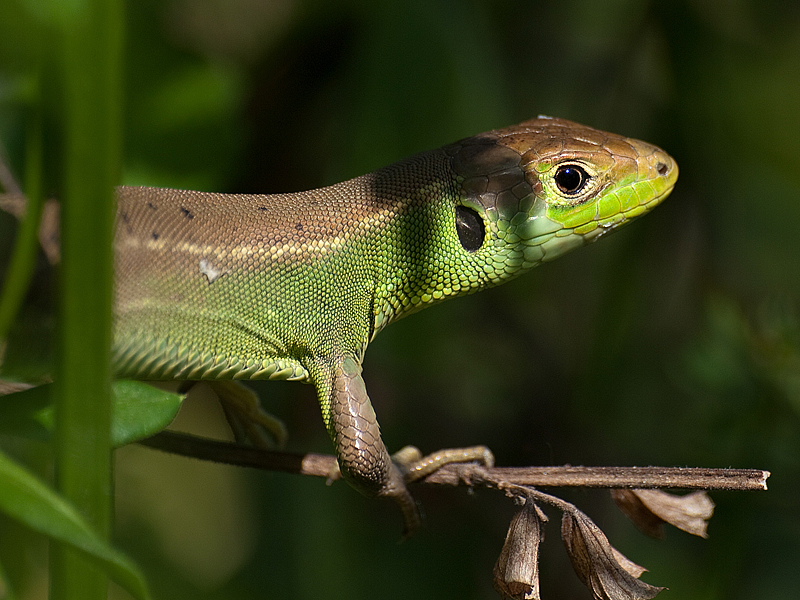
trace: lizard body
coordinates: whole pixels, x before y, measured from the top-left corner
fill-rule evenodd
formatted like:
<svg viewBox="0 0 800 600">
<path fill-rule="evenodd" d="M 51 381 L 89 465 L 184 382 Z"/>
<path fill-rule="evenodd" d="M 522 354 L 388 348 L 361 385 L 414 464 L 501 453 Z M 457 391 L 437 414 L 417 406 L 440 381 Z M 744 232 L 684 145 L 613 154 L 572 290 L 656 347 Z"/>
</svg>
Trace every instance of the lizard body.
<svg viewBox="0 0 800 600">
<path fill-rule="evenodd" d="M 152 380 L 289 379 L 313 383 L 344 477 L 361 492 L 398 499 L 410 523 L 415 511 L 401 471 L 386 451 L 361 375 L 361 360 L 368 344 L 384 326 L 427 305 L 494 286 L 599 237 L 651 209 L 670 193 L 679 173 L 674 160 L 657 147 L 559 119 L 541 117 L 507 128 L 488 132 L 406 159 L 370 174 L 322 189 L 289 194 L 261 195 L 217 194 L 142 187 L 120 187 L 116 240 L 116 309 L 114 361 L 117 376 Z"/>
</svg>

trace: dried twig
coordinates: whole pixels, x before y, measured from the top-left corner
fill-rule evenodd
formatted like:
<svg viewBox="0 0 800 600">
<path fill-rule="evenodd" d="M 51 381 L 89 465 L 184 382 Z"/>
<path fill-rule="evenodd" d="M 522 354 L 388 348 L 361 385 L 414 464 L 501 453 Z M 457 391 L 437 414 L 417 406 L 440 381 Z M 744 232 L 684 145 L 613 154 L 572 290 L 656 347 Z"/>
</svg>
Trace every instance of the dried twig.
<svg viewBox="0 0 800 600">
<path fill-rule="evenodd" d="M 490 480 L 512 482 L 518 485 L 545 487 L 572 487 L 658 489 L 671 488 L 714 490 L 766 490 L 769 471 L 754 469 L 652 467 L 610 467 L 557 466 L 553 467 L 497 467 L 485 470 Z M 465 467 L 460 465 L 448 465 L 426 478 L 424 482 L 446 485 L 457 485 L 457 479 Z"/>
<path fill-rule="evenodd" d="M 536 488 L 570 486 L 612 488 L 612 495 L 624 513 L 646 534 L 659 536 L 663 524 L 668 523 L 695 535 L 705 537 L 707 521 L 713 513 L 714 504 L 703 490 L 681 496 L 665 493 L 662 488 L 745 490 L 765 490 L 769 472 L 749 469 L 667 468 L 657 467 L 541 467 L 495 468 L 472 464 L 448 464 L 421 480 L 427 484 L 481 486 L 501 490 L 521 506 L 511 523 L 506 539 L 493 571 L 493 584 L 502 597 L 514 600 L 539 600 L 539 547 L 547 518 L 540 510 L 539 504 L 548 504 L 562 512 L 561 536 L 576 574 L 589 589 L 595 600 L 644 600 L 654 598 L 663 588 L 638 580 L 645 569 L 630 560 L 610 544 L 606 536 L 590 518 L 572 504 Z M 316 454 L 295 454 L 263 450 L 171 431 L 164 431 L 140 443 L 172 453 L 234 465 L 328 478 L 336 471 L 337 462 L 335 456 Z"/>
<path fill-rule="evenodd" d="M 445 466 L 422 480 L 426 483 L 451 486 L 480 484 L 501 488 L 508 484 L 542 487 L 645 488 L 672 488 L 718 490 L 765 490 L 769 472 L 755 469 L 726 469 L 650 467 L 496 467 L 490 468 L 473 465 L 451 465 Z M 239 466 L 328 478 L 337 465 L 335 456 L 320 454 L 297 454 L 263 450 L 171 431 L 164 431 L 140 443 L 172 453 Z"/>
</svg>

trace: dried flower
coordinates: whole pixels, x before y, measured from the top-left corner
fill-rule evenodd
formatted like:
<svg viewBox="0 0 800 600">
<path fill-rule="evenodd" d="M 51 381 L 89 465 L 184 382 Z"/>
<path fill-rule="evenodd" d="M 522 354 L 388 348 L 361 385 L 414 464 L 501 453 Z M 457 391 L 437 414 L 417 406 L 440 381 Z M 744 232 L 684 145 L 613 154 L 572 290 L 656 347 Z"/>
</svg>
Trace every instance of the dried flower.
<svg viewBox="0 0 800 600">
<path fill-rule="evenodd" d="M 548 519 L 531 500 L 527 501 L 512 518 L 502 550 L 493 570 L 493 581 L 495 589 L 504 597 L 516 600 L 540 600 L 539 589 L 538 556 L 539 545 L 543 538 L 543 525 Z"/>
<path fill-rule="evenodd" d="M 637 579 L 646 569 L 630 561 L 610 545 L 604 533 L 581 511 L 575 509 L 563 513 L 561 534 L 574 569 L 581 580 L 590 590 L 596 600 L 648 600 L 655 597 L 663 588 L 650 585 Z"/>
<path fill-rule="evenodd" d="M 663 537 L 663 522 L 668 523 L 688 533 L 706 538 L 707 520 L 713 515 L 714 503 L 703 490 L 681 496 L 654 489 L 637 489 L 631 490 L 619 489 L 611 491 L 613 499 L 618 506 L 634 523 L 645 534 L 658 538 Z"/>
</svg>

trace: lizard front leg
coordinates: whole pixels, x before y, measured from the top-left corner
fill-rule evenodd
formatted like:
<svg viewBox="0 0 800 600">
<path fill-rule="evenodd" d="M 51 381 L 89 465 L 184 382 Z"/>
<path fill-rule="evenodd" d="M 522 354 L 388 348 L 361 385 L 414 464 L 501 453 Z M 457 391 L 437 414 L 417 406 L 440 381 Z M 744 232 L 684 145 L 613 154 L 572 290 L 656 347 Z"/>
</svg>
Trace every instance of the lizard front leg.
<svg viewBox="0 0 800 600">
<path fill-rule="evenodd" d="M 423 457 L 416 448 L 408 446 L 391 457 L 380 436 L 380 429 L 361 374 L 361 364 L 353 357 L 347 357 L 330 367 L 326 384 L 317 386 L 324 419 L 337 454 L 341 474 L 352 486 L 367 496 L 389 498 L 397 502 L 402 511 L 404 519 L 404 537 L 410 536 L 420 526 L 420 516 L 417 504 L 408 490 L 406 484 L 419 479 L 448 463 L 477 461 L 489 466 L 493 464 L 493 456 L 485 446 L 445 450 Z"/>
<path fill-rule="evenodd" d="M 322 374 L 323 379 L 317 386 L 323 417 L 337 454 L 341 474 L 350 485 L 367 496 L 389 498 L 397 502 L 402 511 L 404 519 L 404 536 L 410 535 L 420 526 L 420 515 L 415 501 L 406 487 L 404 475 L 389 454 L 380 435 L 380 429 L 361 374 L 361 365 L 354 357 L 346 357 L 329 367 L 327 377 Z"/>
</svg>

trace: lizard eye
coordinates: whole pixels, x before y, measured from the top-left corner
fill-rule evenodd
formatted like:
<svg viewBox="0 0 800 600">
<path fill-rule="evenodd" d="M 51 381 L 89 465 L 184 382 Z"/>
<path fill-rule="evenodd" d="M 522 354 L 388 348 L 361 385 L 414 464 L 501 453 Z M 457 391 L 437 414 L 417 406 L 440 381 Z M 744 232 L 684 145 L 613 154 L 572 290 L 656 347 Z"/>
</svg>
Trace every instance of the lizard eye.
<svg viewBox="0 0 800 600">
<path fill-rule="evenodd" d="M 581 192 L 589 179 L 589 176 L 583 168 L 577 165 L 568 165 L 559 166 L 555 174 L 554 180 L 560 191 L 566 195 L 574 195 Z"/>
<path fill-rule="evenodd" d="M 456 208 L 456 228 L 459 239 L 463 248 L 469 252 L 474 252 L 478 250 L 483 243 L 485 235 L 485 226 L 483 220 L 475 210 L 459 204 Z"/>
</svg>

